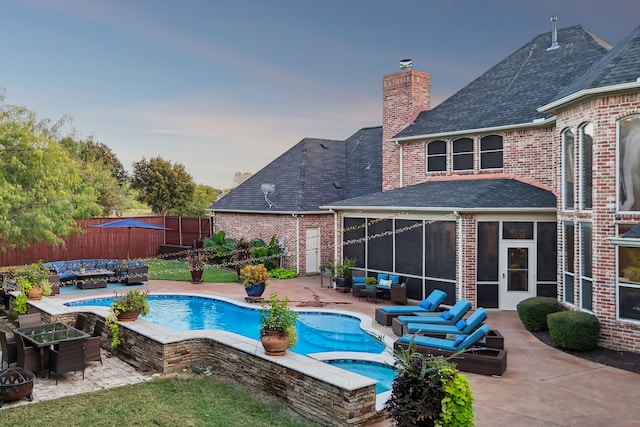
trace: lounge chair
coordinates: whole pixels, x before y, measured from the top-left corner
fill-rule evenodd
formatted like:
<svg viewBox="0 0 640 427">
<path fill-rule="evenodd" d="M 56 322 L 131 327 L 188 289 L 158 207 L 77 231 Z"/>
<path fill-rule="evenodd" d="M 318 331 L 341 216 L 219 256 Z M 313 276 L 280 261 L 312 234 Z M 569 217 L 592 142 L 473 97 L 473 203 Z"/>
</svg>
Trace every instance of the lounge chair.
<svg viewBox="0 0 640 427">
<path fill-rule="evenodd" d="M 392 319 L 401 315 L 418 312 L 435 312 L 446 297 L 446 293 L 437 289 L 432 291 L 430 295 L 416 306 L 384 306 L 375 310 L 375 317 L 377 322 L 385 326 L 391 326 Z"/>
<path fill-rule="evenodd" d="M 408 333 L 417 333 L 425 335 L 469 334 L 470 334 L 482 325 L 482 322 L 488 317 L 486 312 L 483 308 L 479 308 L 466 319 L 461 319 L 454 325 L 444 325 L 421 323 L 408 323 L 406 327 Z"/>
<path fill-rule="evenodd" d="M 502 349 L 480 347 L 476 345 L 489 333 L 490 328 L 487 324 L 483 324 L 470 335 L 460 335 L 454 340 L 430 337 L 421 335 L 407 334 L 395 341 L 394 349 L 402 348 L 407 349 L 413 341 L 415 351 L 428 355 L 449 357 L 451 362 L 455 363 L 460 370 L 479 374 L 499 376 L 506 370 L 507 362 L 507 351 Z"/>
<path fill-rule="evenodd" d="M 406 324 L 411 323 L 421 323 L 447 325 L 455 325 L 471 308 L 471 302 L 461 299 L 448 310 L 443 312 L 427 313 L 418 313 L 418 315 L 408 316 L 403 315 L 392 319 L 392 327 L 393 331 L 396 335 L 401 336 L 407 333 L 406 328 Z"/>
</svg>

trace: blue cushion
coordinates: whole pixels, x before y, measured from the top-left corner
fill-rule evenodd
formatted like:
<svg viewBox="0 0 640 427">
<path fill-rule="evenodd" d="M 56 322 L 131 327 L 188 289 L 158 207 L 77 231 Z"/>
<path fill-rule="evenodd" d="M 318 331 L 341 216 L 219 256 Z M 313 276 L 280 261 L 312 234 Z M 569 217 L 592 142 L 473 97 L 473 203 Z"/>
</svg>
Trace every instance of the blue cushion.
<svg viewBox="0 0 640 427">
<path fill-rule="evenodd" d="M 458 321 L 455 326 L 460 330 L 462 331 L 467 325 L 467 322 L 463 319 L 462 319 Z"/>
<path fill-rule="evenodd" d="M 399 283 L 400 276 L 398 275 L 389 275 L 389 278 L 392 282 L 392 284 L 399 284 L 400 282 Z"/>
<path fill-rule="evenodd" d="M 467 337 L 467 335 L 459 335 L 453 343 L 453 345 L 454 347 L 458 347 Z"/>
<path fill-rule="evenodd" d="M 446 311 L 442 313 L 441 312 L 440 317 L 441 317 L 445 320 L 450 320 L 453 316 L 453 314 L 448 311 Z"/>
<path fill-rule="evenodd" d="M 388 280 L 389 276 L 387 273 L 378 273 L 377 278 L 378 282 L 380 282 L 380 280 Z"/>
<path fill-rule="evenodd" d="M 419 306 L 427 310 L 429 310 L 431 306 L 431 303 L 429 301 L 423 300 L 419 303 Z"/>
<path fill-rule="evenodd" d="M 353 276 L 353 283 L 364 283 L 365 281 L 365 277 L 363 276 Z"/>
</svg>

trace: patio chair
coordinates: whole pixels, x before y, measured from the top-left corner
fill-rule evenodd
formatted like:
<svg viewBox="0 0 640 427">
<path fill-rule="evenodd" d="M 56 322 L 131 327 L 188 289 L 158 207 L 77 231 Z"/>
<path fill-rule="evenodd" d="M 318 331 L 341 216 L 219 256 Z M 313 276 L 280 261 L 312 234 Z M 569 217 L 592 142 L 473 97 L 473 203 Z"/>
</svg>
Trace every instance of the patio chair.
<svg viewBox="0 0 640 427">
<path fill-rule="evenodd" d="M 58 350 L 49 348 L 49 379 L 51 376 L 51 372 L 54 371 L 56 375 L 56 386 L 58 383 L 58 379 L 59 375 L 70 371 L 82 371 L 82 377 L 84 381 L 85 361 L 84 353 L 85 349 L 85 339 L 72 339 L 74 340 L 61 341 L 58 346 Z"/>
<path fill-rule="evenodd" d="M 17 366 L 22 368 L 33 372 L 37 372 L 40 366 L 40 353 L 39 349 L 33 346 L 25 346 L 24 340 L 22 336 L 15 333 L 16 341 Z"/>
<path fill-rule="evenodd" d="M 43 324 L 40 313 L 29 314 L 19 315 L 18 318 L 19 328 L 23 328 L 39 326 Z"/>
<path fill-rule="evenodd" d="M 376 321 L 385 326 L 390 326 L 393 318 L 405 314 L 418 312 L 422 313 L 431 312 L 435 312 L 446 297 L 446 293 L 437 289 L 432 291 L 430 295 L 416 306 L 384 306 L 376 309 L 375 314 Z"/>
<path fill-rule="evenodd" d="M 104 329 L 105 323 L 101 320 L 97 320 L 91 337 L 87 338 L 85 342 L 85 362 L 94 361 L 99 361 L 102 366 L 101 351 L 102 334 Z"/>
<path fill-rule="evenodd" d="M 461 299 L 448 310 L 443 312 L 419 313 L 417 315 L 409 316 L 398 316 L 392 320 L 392 327 L 393 331 L 396 335 L 401 336 L 408 332 L 405 330 L 407 323 L 423 323 L 428 324 L 455 325 L 471 308 L 472 304 L 468 301 Z"/>
<path fill-rule="evenodd" d="M 87 323 L 87 316 L 81 313 L 78 313 L 76 319 L 74 326 L 74 328 L 79 330 L 83 332 Z"/>
<path fill-rule="evenodd" d="M 0 365 L 0 369 L 4 368 L 4 364 L 7 363 L 7 368 L 9 368 L 12 364 L 17 363 L 17 344 L 15 340 L 16 339 L 8 340 L 4 331 L 0 331 L 0 345 L 2 353 L 2 364 Z"/>
<path fill-rule="evenodd" d="M 394 346 L 395 351 L 401 348 L 408 349 L 413 343 L 415 351 L 428 355 L 448 358 L 462 371 L 470 372 L 487 375 L 500 376 L 507 368 L 507 353 L 505 349 L 489 348 L 479 345 L 489 332 L 490 328 L 487 324 L 483 324 L 470 335 L 460 335 L 454 340 L 432 337 L 421 335 L 407 334 L 395 341 Z"/>
<path fill-rule="evenodd" d="M 406 327 L 408 333 L 418 333 L 424 335 L 435 335 L 458 334 L 470 334 L 478 328 L 487 317 L 486 311 L 482 308 L 479 308 L 466 319 L 461 319 L 454 325 L 442 325 L 422 323 L 408 323 Z"/>
</svg>

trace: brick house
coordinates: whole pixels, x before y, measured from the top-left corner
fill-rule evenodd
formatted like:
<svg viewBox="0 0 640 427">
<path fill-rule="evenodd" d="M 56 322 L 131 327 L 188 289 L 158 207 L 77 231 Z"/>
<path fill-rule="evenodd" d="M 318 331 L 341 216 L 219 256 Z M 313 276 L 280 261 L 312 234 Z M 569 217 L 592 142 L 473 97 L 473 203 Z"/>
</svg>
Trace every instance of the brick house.
<svg viewBox="0 0 640 427">
<path fill-rule="evenodd" d="M 601 344 L 609 348 L 640 351 L 640 225 L 640 71 L 640 26 L 614 48 L 581 26 L 540 34 L 432 110 L 430 106 L 430 76 L 403 61 L 399 72 L 384 76 L 380 191 L 340 196 L 335 192 L 317 205 L 326 221 L 319 233 L 335 234 L 333 243 L 323 236 L 322 246 L 332 247 L 336 257 L 353 257 L 366 273 L 391 272 L 408 277 L 408 298 L 420 299 L 436 288 L 447 291 L 449 303 L 464 297 L 476 306 L 512 310 L 520 300 L 532 296 L 554 296 L 568 308 L 594 313 L 602 323 Z"/>
</svg>

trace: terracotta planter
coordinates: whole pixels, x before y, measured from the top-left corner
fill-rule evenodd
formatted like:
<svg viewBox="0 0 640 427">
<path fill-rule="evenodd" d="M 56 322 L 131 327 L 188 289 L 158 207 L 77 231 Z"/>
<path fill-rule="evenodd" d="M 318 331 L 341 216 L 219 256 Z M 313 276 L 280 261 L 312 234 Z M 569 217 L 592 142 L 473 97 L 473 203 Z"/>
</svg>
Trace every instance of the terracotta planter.
<svg viewBox="0 0 640 427">
<path fill-rule="evenodd" d="M 289 339 L 286 331 L 280 331 L 262 330 L 260 340 L 265 350 L 265 354 L 273 356 L 279 356 L 284 355 L 287 351 L 289 344 Z"/>
<path fill-rule="evenodd" d="M 256 283 L 251 286 L 247 287 L 245 287 L 245 290 L 248 296 L 253 297 L 258 297 L 262 295 L 265 289 L 265 283 L 263 282 L 259 282 L 261 283 Z"/>
<path fill-rule="evenodd" d="M 204 270 L 205 269 L 192 269 L 191 271 L 192 283 L 202 283 L 202 278 Z"/>
<path fill-rule="evenodd" d="M 33 287 L 28 293 L 28 299 L 31 300 L 39 300 L 42 298 L 43 292 L 42 288 L 40 287 Z"/>
<path fill-rule="evenodd" d="M 138 318 L 140 313 L 137 309 L 133 311 L 127 311 L 121 312 L 117 315 L 118 321 L 125 322 L 129 322 L 134 321 Z"/>
</svg>

